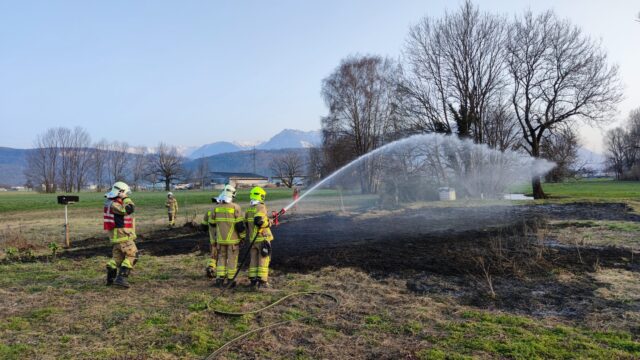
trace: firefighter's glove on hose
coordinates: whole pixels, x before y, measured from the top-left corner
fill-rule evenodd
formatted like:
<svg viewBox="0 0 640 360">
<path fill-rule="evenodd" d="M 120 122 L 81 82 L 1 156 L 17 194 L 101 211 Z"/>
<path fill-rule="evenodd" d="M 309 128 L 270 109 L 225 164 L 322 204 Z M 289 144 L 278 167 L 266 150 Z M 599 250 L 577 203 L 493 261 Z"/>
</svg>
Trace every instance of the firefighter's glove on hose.
<svg viewBox="0 0 640 360">
<path fill-rule="evenodd" d="M 254 219 L 254 225 L 259 226 L 257 227 L 262 227 L 264 223 L 264 221 L 262 217 L 260 216 L 255 216 Z"/>
<path fill-rule="evenodd" d="M 235 229 L 239 234 L 245 232 L 245 223 L 243 221 L 235 223 Z"/>
<path fill-rule="evenodd" d="M 261 248 L 261 252 L 260 252 L 262 257 L 266 257 L 271 255 L 272 251 L 271 243 L 268 241 L 264 241 L 262 244 Z"/>
<path fill-rule="evenodd" d="M 128 215 L 132 214 L 134 212 L 135 208 L 133 204 L 128 204 L 125 206 L 125 210 L 127 214 Z"/>
<path fill-rule="evenodd" d="M 207 224 L 200 224 L 200 231 L 205 232 L 207 232 L 209 229 L 209 225 Z"/>
</svg>

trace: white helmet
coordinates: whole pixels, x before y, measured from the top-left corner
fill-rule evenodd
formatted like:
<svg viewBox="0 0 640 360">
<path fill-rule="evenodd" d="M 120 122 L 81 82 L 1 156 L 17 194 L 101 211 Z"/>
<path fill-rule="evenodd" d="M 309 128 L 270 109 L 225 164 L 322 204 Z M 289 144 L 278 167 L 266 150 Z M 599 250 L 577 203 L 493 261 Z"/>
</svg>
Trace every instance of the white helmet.
<svg viewBox="0 0 640 360">
<path fill-rule="evenodd" d="M 104 195 L 108 198 L 113 198 L 117 197 L 120 192 L 124 192 L 127 195 L 131 193 L 129 186 L 125 183 L 121 181 L 117 181 L 119 182 L 114 183 L 110 191 Z"/>
<path fill-rule="evenodd" d="M 171 192 L 169 192 L 168 191 L 167 196 L 172 197 L 175 195 Z"/>
<path fill-rule="evenodd" d="M 225 186 L 222 191 L 218 197 L 218 201 L 221 202 L 231 203 L 236 196 L 236 188 L 231 185 L 225 185 Z"/>
</svg>

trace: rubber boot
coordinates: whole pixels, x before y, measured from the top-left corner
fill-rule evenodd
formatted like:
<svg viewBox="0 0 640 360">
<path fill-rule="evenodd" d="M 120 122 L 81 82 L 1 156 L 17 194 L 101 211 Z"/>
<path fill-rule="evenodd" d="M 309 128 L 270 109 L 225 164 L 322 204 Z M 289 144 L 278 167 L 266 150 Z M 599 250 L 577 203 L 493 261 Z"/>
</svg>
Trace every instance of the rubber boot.
<svg viewBox="0 0 640 360">
<path fill-rule="evenodd" d="M 260 279 L 259 281 L 258 279 L 258 288 L 262 290 L 265 290 L 271 288 L 271 285 L 266 281 Z"/>
<path fill-rule="evenodd" d="M 211 267 L 207 267 L 206 269 L 206 273 L 207 277 L 211 279 L 215 279 L 216 277 L 216 271 L 215 269 Z"/>
<path fill-rule="evenodd" d="M 113 284 L 118 272 L 116 268 L 112 268 L 108 266 L 106 267 L 107 273 L 107 277 L 106 284 L 107 286 L 111 286 Z"/>
<path fill-rule="evenodd" d="M 230 289 L 235 288 L 237 285 L 236 281 L 231 279 L 227 279 L 225 286 Z"/>
<path fill-rule="evenodd" d="M 250 282 L 249 287 L 253 289 L 255 289 L 256 288 L 258 283 L 258 279 L 254 277 L 252 277 L 251 279 L 250 277 Z"/>
<path fill-rule="evenodd" d="M 223 283 L 224 283 L 224 279 L 222 278 L 217 278 L 215 282 L 215 286 L 219 288 L 222 287 Z"/>
<path fill-rule="evenodd" d="M 130 286 L 127 280 L 127 278 L 130 272 L 130 269 L 126 267 L 120 267 L 120 269 L 119 273 L 115 279 L 114 284 L 115 285 L 122 288 L 129 288 Z"/>
</svg>

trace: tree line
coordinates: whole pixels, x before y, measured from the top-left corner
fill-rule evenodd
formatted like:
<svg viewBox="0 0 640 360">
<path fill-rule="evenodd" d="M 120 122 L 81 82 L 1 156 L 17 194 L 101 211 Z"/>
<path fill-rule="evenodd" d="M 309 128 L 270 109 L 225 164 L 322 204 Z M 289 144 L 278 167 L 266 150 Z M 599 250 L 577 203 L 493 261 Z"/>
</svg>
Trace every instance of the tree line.
<svg viewBox="0 0 640 360">
<path fill-rule="evenodd" d="M 599 42 L 593 40 L 578 27 L 548 11 L 538 14 L 527 11 L 512 18 L 482 12 L 469 0 L 456 11 L 439 18 L 424 17 L 409 30 L 401 57 L 398 61 L 376 55 L 358 55 L 346 57 L 322 83 L 322 96 L 329 112 L 322 120 L 323 143 L 321 149 L 312 150 L 309 157 L 319 162 L 308 169 L 321 177 L 341 167 L 355 158 L 387 143 L 412 134 L 427 133 L 443 133 L 485 144 L 494 149 L 521 151 L 535 157 L 543 157 L 556 162 L 559 166 L 549 177 L 558 179 L 569 174 L 577 156 L 578 143 L 577 130 L 581 126 L 605 123 L 610 121 L 623 94 L 617 66 L 609 64 L 606 53 Z M 534 198 L 545 198 L 540 176 L 532 179 Z M 370 191 L 375 185 L 372 177 L 362 177 L 362 191 Z M 369 173 L 377 165 L 364 163 L 363 174 Z"/>
<path fill-rule="evenodd" d="M 605 140 L 606 157 L 608 167 L 615 175 L 617 179 L 624 180 L 640 180 L 640 107 L 631 112 L 624 126 L 613 128 L 606 133 Z"/>
<path fill-rule="evenodd" d="M 103 191 L 116 181 L 124 181 L 131 184 L 135 191 L 145 182 L 155 183 L 164 182 L 166 191 L 170 189 L 171 182 L 186 175 L 192 175 L 184 169 L 184 158 L 179 155 L 175 146 L 160 143 L 153 153 L 149 152 L 146 147 L 138 146 L 133 147 L 124 142 L 101 140 L 95 143 L 91 143 L 91 137 L 85 129 L 78 127 L 71 129 L 63 127 L 49 129 L 38 135 L 34 143 L 34 147 L 27 155 L 27 166 L 25 172 L 28 186 L 47 193 L 80 191 L 90 184 L 94 184 L 97 191 Z"/>
</svg>

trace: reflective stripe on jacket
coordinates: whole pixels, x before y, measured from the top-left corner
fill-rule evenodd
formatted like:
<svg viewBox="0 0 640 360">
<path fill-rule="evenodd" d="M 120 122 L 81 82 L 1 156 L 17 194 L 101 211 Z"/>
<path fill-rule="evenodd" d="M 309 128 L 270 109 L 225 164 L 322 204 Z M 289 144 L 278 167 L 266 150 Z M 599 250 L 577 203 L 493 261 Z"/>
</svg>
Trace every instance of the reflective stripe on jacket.
<svg viewBox="0 0 640 360">
<path fill-rule="evenodd" d="M 126 204 L 134 204 L 130 198 L 121 199 L 117 198 L 115 199 L 109 199 L 105 201 L 103 220 L 103 227 L 107 232 L 111 243 L 119 243 L 131 240 L 135 240 L 137 236 L 135 232 L 135 220 L 132 215 L 126 214 L 125 208 Z"/>
<path fill-rule="evenodd" d="M 209 219 L 209 224 L 216 227 L 216 243 L 223 245 L 234 245 L 240 242 L 241 238 L 236 229 L 235 224 L 244 220 L 241 209 L 237 204 L 231 203 L 226 203 L 224 204 L 220 204 L 214 208 L 210 218 Z"/>
<path fill-rule="evenodd" d="M 117 228 L 134 228 L 134 221 L 132 215 L 127 215 L 124 209 L 124 205 L 122 200 L 118 198 L 119 199 L 107 199 L 104 204 L 103 211 L 103 229 L 108 231 Z"/>
<path fill-rule="evenodd" d="M 265 241 L 265 240 L 269 241 L 273 240 L 273 236 L 270 229 L 270 225 L 269 220 L 267 214 L 269 213 L 265 204 L 260 203 L 254 206 L 249 207 L 246 211 L 245 217 L 247 224 L 247 233 L 250 237 L 249 240 L 253 241 L 254 237 L 256 243 Z M 261 216 L 263 220 L 263 225 L 258 229 L 254 224 L 254 218 L 257 216 Z"/>
</svg>

